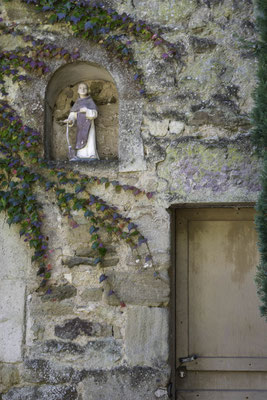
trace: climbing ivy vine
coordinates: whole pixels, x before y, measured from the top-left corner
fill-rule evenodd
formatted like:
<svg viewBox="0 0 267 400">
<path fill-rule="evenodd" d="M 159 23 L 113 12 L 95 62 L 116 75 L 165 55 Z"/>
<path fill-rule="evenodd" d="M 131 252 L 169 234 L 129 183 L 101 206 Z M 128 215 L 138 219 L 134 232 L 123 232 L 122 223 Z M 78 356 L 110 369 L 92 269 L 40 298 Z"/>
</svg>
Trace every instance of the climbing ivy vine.
<svg viewBox="0 0 267 400">
<path fill-rule="evenodd" d="M 121 214 L 116 207 L 108 204 L 101 198 L 91 193 L 91 185 L 102 185 L 113 188 L 116 193 L 126 191 L 135 196 L 145 195 L 150 200 L 154 193 L 147 193 L 134 186 L 122 184 L 116 180 L 110 181 L 109 178 L 83 175 L 77 171 L 69 171 L 53 167 L 42 158 L 42 142 L 40 133 L 24 124 L 21 117 L 5 98 L 8 98 L 7 83 L 13 82 L 21 85 L 31 79 L 32 75 L 42 76 L 50 72 L 49 59 L 61 59 L 67 62 L 79 59 L 80 55 L 78 51 L 71 52 L 45 40 L 36 39 L 34 36 L 27 34 L 16 25 L 9 26 L 0 17 L 0 30 L 2 35 L 19 36 L 28 44 L 24 47 L 19 47 L 14 50 L 0 52 L 0 90 L 2 97 L 0 103 L 0 211 L 5 211 L 8 216 L 7 223 L 20 225 L 20 234 L 33 250 L 32 262 L 38 265 L 38 274 L 42 279 L 39 286 L 46 287 L 51 275 L 52 266 L 49 260 L 52 251 L 49 247 L 49 238 L 44 235 L 42 227 L 45 218 L 36 188 L 42 186 L 45 191 L 53 191 L 56 197 L 58 206 L 63 216 L 68 218 L 70 226 L 75 229 L 78 225 L 74 218 L 75 212 L 80 211 L 88 221 L 88 232 L 91 237 L 92 248 L 96 254 L 94 265 L 101 263 L 107 252 L 101 237 L 101 230 L 108 232 L 124 241 L 134 249 L 145 245 L 147 249 L 146 263 L 151 261 L 147 240 L 141 233 L 135 223 Z M 113 53 L 120 59 L 133 67 L 134 74 L 133 78 L 141 85 L 141 94 L 145 93 L 141 74 L 138 70 L 130 47 L 131 41 L 123 42 L 127 34 L 138 40 L 151 40 L 155 46 L 161 46 L 163 60 L 174 56 L 175 52 L 173 45 L 162 39 L 158 33 L 154 33 L 143 21 L 134 22 L 132 18 L 125 14 L 121 15 L 99 3 L 87 1 L 27 0 L 27 4 L 32 3 L 38 12 L 49 12 L 49 23 L 65 22 L 71 26 L 74 34 L 95 41 Z M 103 273 L 99 279 L 101 283 L 107 276 Z"/>
<path fill-rule="evenodd" d="M 267 110 L 267 71 L 266 67 L 267 63 L 267 4 L 265 0 L 257 0 L 256 4 L 258 9 L 257 24 L 260 36 L 257 47 L 258 63 L 258 83 L 255 95 L 255 107 L 252 115 L 254 127 L 253 136 L 253 141 L 262 160 L 261 179 L 261 184 L 262 188 L 257 203 L 257 209 L 256 224 L 259 240 L 258 242 L 260 254 L 260 262 L 256 279 L 258 287 L 258 293 L 262 303 L 260 310 L 261 310 L 261 314 L 267 318 Z"/>
</svg>

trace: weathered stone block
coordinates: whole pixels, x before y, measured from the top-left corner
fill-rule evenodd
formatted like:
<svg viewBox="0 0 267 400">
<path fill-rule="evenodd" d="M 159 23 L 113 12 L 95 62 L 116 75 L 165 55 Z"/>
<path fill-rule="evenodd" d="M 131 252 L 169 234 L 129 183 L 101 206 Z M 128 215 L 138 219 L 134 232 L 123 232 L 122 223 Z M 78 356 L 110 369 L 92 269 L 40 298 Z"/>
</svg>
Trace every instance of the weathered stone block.
<svg viewBox="0 0 267 400">
<path fill-rule="evenodd" d="M 120 342 L 115 340 L 112 338 L 107 338 L 107 339 L 91 341 L 87 343 L 85 353 L 86 364 L 86 368 L 90 368 L 94 369 L 101 368 L 112 368 L 122 357 L 122 350 Z"/>
<path fill-rule="evenodd" d="M 108 280 L 111 284 L 112 288 L 119 298 L 127 304 L 134 304 L 152 306 L 166 305 L 169 300 L 169 284 L 154 276 L 153 271 L 146 271 L 144 270 L 140 273 L 118 272 L 110 272 L 108 275 Z"/>
<path fill-rule="evenodd" d="M 200 53 L 205 52 L 205 51 L 214 49 L 216 47 L 217 43 L 210 39 L 200 37 L 192 36 L 190 39 L 192 46 L 195 52 Z"/>
<path fill-rule="evenodd" d="M 96 371 L 87 371 L 86 378 L 79 385 L 79 387 L 83 393 L 83 400 L 109 400 L 113 399 L 120 400 L 155 400 L 154 393 L 159 387 L 163 387 L 167 385 L 168 371 L 163 369 L 159 370 L 146 367 L 139 367 L 129 368 L 121 367 L 107 371 L 102 370 Z M 167 399 L 167 395 L 161 399 L 163 400 Z"/>
<path fill-rule="evenodd" d="M 151 134 L 154 136 L 161 136 L 159 137 L 166 136 L 166 135 L 168 131 L 169 120 L 167 119 L 165 119 L 161 121 L 154 121 L 147 118 L 145 118 L 144 121 L 146 125 L 147 125 L 149 129 Z"/>
<path fill-rule="evenodd" d="M 41 298 L 42 301 L 45 302 L 53 300 L 57 300 L 59 301 L 70 298 L 76 296 L 77 292 L 77 290 L 74 286 L 70 285 L 62 285 L 60 286 L 55 286 L 51 288 L 51 293 L 44 294 Z"/>
<path fill-rule="evenodd" d="M 19 371 L 16 365 L 8 364 L 2 364 L 4 365 L 0 365 L 0 392 L 13 385 L 18 384 L 20 380 Z"/>
<path fill-rule="evenodd" d="M 108 331 L 111 335 L 112 328 L 106 325 L 102 325 L 99 323 L 94 322 L 80 319 L 81 318 L 75 318 L 70 320 L 66 320 L 63 326 L 55 325 L 55 335 L 63 339 L 67 339 L 71 340 L 76 339 L 79 335 L 92 336 L 104 336 Z"/>
<path fill-rule="evenodd" d="M 62 262 L 62 264 L 68 266 L 69 268 L 73 268 L 74 266 L 81 265 L 94 265 L 94 258 L 92 257 L 73 257 L 69 256 L 67 257 L 63 257 Z"/>
<path fill-rule="evenodd" d="M 164 308 L 134 307 L 129 307 L 127 311 L 127 322 L 125 335 L 126 351 L 127 360 L 130 365 L 146 365 L 159 367 L 167 363 L 168 357 L 168 310 Z"/>
<path fill-rule="evenodd" d="M 22 360 L 22 349 L 21 349 L 23 337 L 24 311 L 25 297 L 25 285 L 22 281 L 2 280 L 0 283 L 0 361 L 7 362 L 16 362 Z"/>
<path fill-rule="evenodd" d="M 56 384 L 69 383 L 75 381 L 79 381 L 80 377 L 79 373 L 74 371 L 73 367 L 66 367 L 61 365 L 53 364 L 46 360 L 42 359 L 30 359 L 25 361 L 25 368 L 23 373 L 23 377 L 26 381 L 34 383 L 44 383 L 56 385 Z"/>
<path fill-rule="evenodd" d="M 16 279 L 14 280 L 22 279 L 25 277 L 27 270 L 30 265 L 30 253 L 24 244 L 21 240 L 19 236 L 19 230 L 18 226 L 13 225 L 9 226 L 6 221 L 6 216 L 1 212 L 0 219 L 0 256 L 1 260 L 0 277 L 1 280 L 6 279 Z"/>
<path fill-rule="evenodd" d="M 85 350 L 84 351 L 84 347 L 78 344 L 69 342 L 61 342 L 54 340 L 50 340 L 45 342 L 42 346 L 42 352 L 45 353 L 59 354 L 63 353 L 74 354 L 83 354 Z"/>
<path fill-rule="evenodd" d="M 169 125 L 169 130 L 171 134 L 179 135 L 180 134 L 183 132 L 185 125 L 183 122 L 179 121 L 171 121 Z"/>
<path fill-rule="evenodd" d="M 33 387 L 32 386 L 28 387 L 16 388 L 12 389 L 1 398 L 4 400 L 64 400 L 74 400 L 78 398 L 78 394 L 75 386 L 55 385 L 57 386 L 46 385 L 41 386 Z"/>
<path fill-rule="evenodd" d="M 102 289 L 100 288 L 86 288 L 81 294 L 81 298 L 84 302 L 95 301 L 100 301 L 102 297 Z"/>
</svg>

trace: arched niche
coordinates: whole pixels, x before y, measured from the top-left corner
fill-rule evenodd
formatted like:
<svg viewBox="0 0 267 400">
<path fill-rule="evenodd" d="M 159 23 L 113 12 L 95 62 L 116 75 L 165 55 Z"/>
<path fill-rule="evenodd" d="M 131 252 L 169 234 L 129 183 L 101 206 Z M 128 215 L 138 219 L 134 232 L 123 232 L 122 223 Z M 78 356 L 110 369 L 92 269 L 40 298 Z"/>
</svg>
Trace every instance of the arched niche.
<svg viewBox="0 0 267 400">
<path fill-rule="evenodd" d="M 123 172 L 134 171 L 141 171 L 146 169 L 143 144 L 141 133 L 141 126 L 143 115 L 144 100 L 139 94 L 139 88 L 133 83 L 132 73 L 120 64 L 109 60 L 106 55 L 97 48 L 88 53 L 88 49 L 83 48 L 81 52 L 87 61 L 82 61 L 66 64 L 56 70 L 47 85 L 45 100 L 45 120 L 44 133 L 45 153 L 46 159 L 53 161 L 52 145 L 53 147 L 53 112 L 56 102 L 62 91 L 72 86 L 72 88 L 80 82 L 106 82 L 106 84 L 115 85 L 118 95 L 118 100 L 117 104 L 119 109 L 118 114 L 118 134 L 116 147 L 118 142 L 118 164 L 119 170 Z M 66 145 L 66 136 L 63 129 L 62 147 Z M 88 61 L 89 53 L 97 62 Z M 117 124 L 111 121 L 114 129 Z M 105 68 L 99 64 L 104 62 Z M 101 124 L 101 118 L 99 118 L 98 124 Z M 109 134 L 108 128 L 105 135 Z M 112 75 L 108 70 L 112 70 Z"/>
<path fill-rule="evenodd" d="M 119 109 L 119 98 L 115 83 L 112 77 L 108 71 L 102 67 L 96 64 L 85 62 L 78 62 L 65 65 L 57 70 L 52 77 L 47 87 L 46 96 L 45 123 L 45 150 L 46 158 L 55 161 L 64 161 L 68 160 L 68 149 L 66 137 L 66 125 L 63 124 L 63 120 L 67 118 L 71 108 L 78 97 L 77 89 L 79 82 L 85 82 L 89 89 L 90 94 L 98 108 L 98 117 L 95 121 L 98 152 L 101 160 L 113 160 L 118 158 L 118 137 L 119 123 L 118 119 Z M 73 149 L 76 135 L 76 127 L 70 129 L 70 139 Z"/>
</svg>

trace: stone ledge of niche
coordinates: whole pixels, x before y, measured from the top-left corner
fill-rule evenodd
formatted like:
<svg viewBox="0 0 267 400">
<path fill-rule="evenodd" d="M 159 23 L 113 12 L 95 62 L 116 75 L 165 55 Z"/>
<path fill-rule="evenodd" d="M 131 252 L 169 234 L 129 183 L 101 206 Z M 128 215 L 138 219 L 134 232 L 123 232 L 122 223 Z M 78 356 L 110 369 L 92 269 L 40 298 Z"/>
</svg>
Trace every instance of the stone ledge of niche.
<svg viewBox="0 0 267 400">
<path fill-rule="evenodd" d="M 81 169 L 91 171 L 99 171 L 99 172 L 108 170 L 109 171 L 118 171 L 119 169 L 119 160 L 117 159 L 103 159 L 101 160 L 96 160 L 86 161 L 88 160 L 72 161 L 67 160 L 65 161 L 57 161 L 47 160 L 49 167 L 56 168 L 61 168 L 72 171 Z"/>
</svg>

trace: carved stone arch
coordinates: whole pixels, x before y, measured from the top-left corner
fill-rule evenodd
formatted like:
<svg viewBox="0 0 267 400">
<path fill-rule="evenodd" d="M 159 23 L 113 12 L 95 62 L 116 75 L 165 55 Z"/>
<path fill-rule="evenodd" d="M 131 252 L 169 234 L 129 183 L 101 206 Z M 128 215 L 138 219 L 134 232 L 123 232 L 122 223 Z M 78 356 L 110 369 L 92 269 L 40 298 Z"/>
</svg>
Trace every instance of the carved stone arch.
<svg viewBox="0 0 267 400">
<path fill-rule="evenodd" d="M 120 70 L 115 73 L 115 80 L 107 69 L 97 63 L 86 61 L 80 61 L 63 65 L 55 71 L 47 85 L 45 100 L 45 124 L 44 131 L 45 153 L 46 159 L 51 160 L 57 160 L 56 153 L 53 148 L 55 145 L 55 135 L 53 138 L 53 131 L 55 126 L 54 115 L 56 103 L 61 93 L 71 88 L 74 89 L 79 82 L 86 82 L 96 86 L 101 84 L 110 89 L 110 98 L 107 99 L 106 106 L 115 108 L 118 107 L 118 118 L 114 115 L 114 122 L 118 126 L 111 126 L 112 133 L 117 130 L 117 139 L 112 138 L 112 144 L 116 143 L 116 151 L 113 147 L 113 153 L 107 154 L 101 150 L 104 155 L 99 157 L 110 159 L 118 158 L 119 162 L 119 170 L 126 171 L 144 170 L 145 166 L 143 144 L 140 132 L 142 117 L 142 101 L 136 89 L 127 91 L 127 86 L 129 82 L 128 75 L 124 80 Z M 66 146 L 66 150 L 60 160 L 67 160 L 67 147 L 63 124 L 61 128 L 62 146 Z M 100 129 L 99 136 L 98 141 L 101 140 L 101 115 L 99 121 Z M 108 126 L 105 135 L 109 134 Z M 106 135 L 106 142 L 110 139 Z M 95 101 L 94 94 L 91 95 Z M 102 123 L 102 133 L 104 128 Z"/>
</svg>

